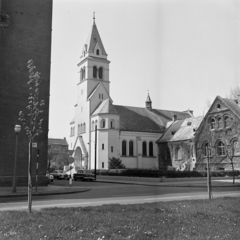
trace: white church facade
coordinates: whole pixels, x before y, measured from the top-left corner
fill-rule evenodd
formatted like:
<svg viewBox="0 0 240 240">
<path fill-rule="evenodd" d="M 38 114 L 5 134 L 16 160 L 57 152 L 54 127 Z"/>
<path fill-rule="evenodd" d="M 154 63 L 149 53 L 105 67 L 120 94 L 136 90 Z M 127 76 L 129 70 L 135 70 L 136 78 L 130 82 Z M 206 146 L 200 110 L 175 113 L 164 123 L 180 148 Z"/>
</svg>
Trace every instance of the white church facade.
<svg viewBox="0 0 240 240">
<path fill-rule="evenodd" d="M 96 169 L 108 169 L 109 158 L 115 157 L 121 159 L 123 164 L 128 168 L 159 168 L 158 155 L 158 147 L 156 142 L 161 136 L 174 119 L 184 119 L 192 116 L 192 112 L 186 111 L 181 112 L 176 111 L 153 109 L 151 100 L 148 94 L 144 108 L 114 105 L 110 93 L 109 66 L 110 62 L 107 58 L 107 54 L 99 34 L 96 24 L 94 19 L 89 36 L 82 52 L 78 66 L 80 74 L 80 78 L 77 84 L 77 102 L 75 105 L 75 115 L 70 124 L 70 139 L 69 146 L 73 153 L 74 162 L 71 164 L 75 171 L 79 169 L 95 169 L 95 155 L 96 157 Z"/>
</svg>

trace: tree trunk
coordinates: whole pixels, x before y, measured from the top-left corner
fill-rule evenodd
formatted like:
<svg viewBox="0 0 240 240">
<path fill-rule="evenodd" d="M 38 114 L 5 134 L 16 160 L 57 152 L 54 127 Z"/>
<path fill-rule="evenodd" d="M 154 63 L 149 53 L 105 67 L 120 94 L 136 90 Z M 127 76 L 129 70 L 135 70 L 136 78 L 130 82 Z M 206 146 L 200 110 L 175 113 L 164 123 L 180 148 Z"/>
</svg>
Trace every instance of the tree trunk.
<svg viewBox="0 0 240 240">
<path fill-rule="evenodd" d="M 28 212 L 31 213 L 32 211 L 32 185 L 31 172 L 31 168 L 32 152 L 32 140 L 29 140 L 29 155 L 28 170 Z"/>
</svg>

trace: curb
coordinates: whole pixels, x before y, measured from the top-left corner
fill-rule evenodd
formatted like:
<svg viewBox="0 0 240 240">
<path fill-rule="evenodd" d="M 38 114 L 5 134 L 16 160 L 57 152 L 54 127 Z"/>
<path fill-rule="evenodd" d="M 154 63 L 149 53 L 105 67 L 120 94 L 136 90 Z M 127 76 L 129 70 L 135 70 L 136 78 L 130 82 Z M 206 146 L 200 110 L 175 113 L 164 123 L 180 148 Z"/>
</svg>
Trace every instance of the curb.
<svg viewBox="0 0 240 240">
<path fill-rule="evenodd" d="M 32 192 L 32 196 L 38 196 L 55 195 L 71 194 L 74 193 L 85 192 L 90 190 L 90 188 L 78 189 L 76 188 L 69 191 L 66 191 L 66 189 L 64 190 L 58 190 L 55 192 L 42 192 L 36 193 Z M 0 198 L 6 198 L 19 197 L 23 197 L 28 196 L 28 193 L 17 193 L 14 195 L 15 194 L 10 194 L 0 195 Z"/>
<path fill-rule="evenodd" d="M 114 181 L 108 180 L 110 181 L 101 180 L 97 180 L 97 182 L 107 183 L 120 184 L 138 185 L 148 186 L 165 187 L 194 187 L 203 188 L 207 188 L 207 182 L 205 187 L 205 185 L 193 185 L 185 184 L 187 185 L 175 184 L 160 184 L 162 183 L 156 184 L 147 183 L 135 182 L 124 182 Z M 221 187 L 240 187 L 240 184 L 230 185 L 220 185 L 214 186 L 212 183 L 212 187 L 216 188 Z"/>
</svg>

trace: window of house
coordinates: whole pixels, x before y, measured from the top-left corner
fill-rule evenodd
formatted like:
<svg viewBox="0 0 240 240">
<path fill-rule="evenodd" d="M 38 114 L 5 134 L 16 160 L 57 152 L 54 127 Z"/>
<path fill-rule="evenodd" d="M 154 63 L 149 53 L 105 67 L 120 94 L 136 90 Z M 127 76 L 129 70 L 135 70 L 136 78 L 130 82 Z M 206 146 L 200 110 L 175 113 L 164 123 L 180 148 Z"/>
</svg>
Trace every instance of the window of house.
<svg viewBox="0 0 240 240">
<path fill-rule="evenodd" d="M 110 128 L 115 128 L 115 121 L 113 120 L 111 120 L 110 124 Z"/>
<path fill-rule="evenodd" d="M 215 129 L 215 125 L 216 123 L 214 118 L 212 118 L 211 121 L 211 129 Z"/>
<path fill-rule="evenodd" d="M 129 156 L 133 156 L 134 155 L 133 152 L 134 150 L 133 145 L 133 141 L 129 141 Z"/>
<path fill-rule="evenodd" d="M 103 77 L 103 68 L 101 66 L 99 69 L 99 79 L 102 79 Z"/>
<path fill-rule="evenodd" d="M 105 128 L 106 121 L 104 120 L 106 119 L 102 119 L 101 122 L 101 128 Z"/>
<path fill-rule="evenodd" d="M 149 142 L 149 156 L 153 156 L 153 143 L 151 142 Z"/>
<path fill-rule="evenodd" d="M 102 162 L 102 168 L 104 168 L 104 162 Z"/>
<path fill-rule="evenodd" d="M 143 156 L 147 156 L 147 143 L 144 141 L 142 144 L 142 148 Z"/>
<path fill-rule="evenodd" d="M 175 150 L 175 159 L 178 160 L 182 159 L 182 150 L 180 146 L 177 146 Z"/>
<path fill-rule="evenodd" d="M 96 52 L 97 55 L 99 55 L 99 49 L 97 49 Z"/>
<path fill-rule="evenodd" d="M 218 117 L 217 119 L 218 125 L 219 130 L 221 128 L 223 128 L 223 124 L 222 117 Z"/>
<path fill-rule="evenodd" d="M 102 144 L 102 150 L 104 150 L 104 144 Z"/>
<path fill-rule="evenodd" d="M 80 125 L 80 133 L 82 133 L 83 132 L 82 125 L 81 123 Z"/>
<path fill-rule="evenodd" d="M 86 79 L 85 78 L 85 68 L 84 66 L 82 73 L 82 80 Z"/>
<path fill-rule="evenodd" d="M 227 116 L 225 116 L 224 119 L 224 126 L 225 128 L 230 127 L 230 118 Z"/>
<path fill-rule="evenodd" d="M 210 147 L 208 142 L 205 142 L 203 145 L 203 156 L 206 157 L 211 156 L 211 148 L 208 147 Z"/>
<path fill-rule="evenodd" d="M 225 146 L 223 142 L 221 141 L 219 141 L 217 145 L 217 149 L 219 157 L 220 156 L 225 156 L 226 152 L 225 154 Z"/>
<path fill-rule="evenodd" d="M 97 78 L 97 67 L 95 65 L 93 68 L 93 78 Z"/>
<path fill-rule="evenodd" d="M 96 119 L 95 122 L 95 128 L 98 124 L 98 121 Z"/>
<path fill-rule="evenodd" d="M 83 132 L 86 132 L 86 127 L 84 122 L 83 125 Z"/>
<path fill-rule="evenodd" d="M 75 134 L 75 127 L 73 127 L 73 137 Z"/>
<path fill-rule="evenodd" d="M 94 121 L 92 121 L 92 132 L 94 129 Z"/>
<path fill-rule="evenodd" d="M 111 146 L 111 152 L 113 152 L 113 146 Z"/>
<path fill-rule="evenodd" d="M 80 124 L 78 124 L 78 133 L 80 133 Z"/>
<path fill-rule="evenodd" d="M 122 155 L 125 156 L 126 156 L 126 142 L 124 139 L 122 142 Z"/>
</svg>

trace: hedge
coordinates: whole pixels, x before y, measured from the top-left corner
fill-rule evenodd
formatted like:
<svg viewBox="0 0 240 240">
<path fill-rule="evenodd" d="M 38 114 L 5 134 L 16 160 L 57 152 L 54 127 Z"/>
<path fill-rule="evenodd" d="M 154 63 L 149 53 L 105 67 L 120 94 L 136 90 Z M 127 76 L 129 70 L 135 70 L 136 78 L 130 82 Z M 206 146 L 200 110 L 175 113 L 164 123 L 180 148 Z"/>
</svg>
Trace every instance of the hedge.
<svg viewBox="0 0 240 240">
<path fill-rule="evenodd" d="M 139 177 L 159 178 L 163 177 L 170 178 L 179 178 L 200 177 L 206 177 L 208 172 L 204 171 L 163 171 L 147 169 L 116 169 L 114 170 L 97 170 L 97 175 L 114 176 L 118 176 Z M 233 176 L 233 172 L 231 171 L 211 171 L 211 175 L 212 177 L 216 177 Z M 240 175 L 240 174 L 239 170 L 235 171 L 235 176 L 236 176 Z"/>
</svg>

